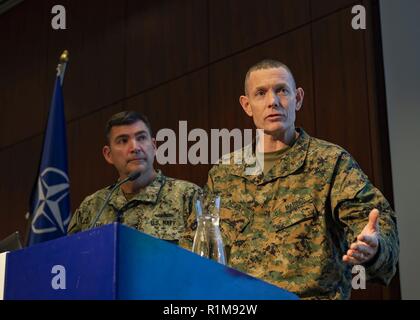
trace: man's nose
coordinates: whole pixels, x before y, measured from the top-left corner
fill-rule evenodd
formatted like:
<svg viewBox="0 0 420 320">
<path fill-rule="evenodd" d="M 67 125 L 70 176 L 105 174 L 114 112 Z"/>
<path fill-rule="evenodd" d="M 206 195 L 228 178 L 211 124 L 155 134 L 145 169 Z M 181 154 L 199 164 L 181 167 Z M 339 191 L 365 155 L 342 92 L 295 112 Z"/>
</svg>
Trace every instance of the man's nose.
<svg viewBox="0 0 420 320">
<path fill-rule="evenodd" d="M 130 152 L 135 153 L 140 153 L 138 152 L 142 151 L 142 147 L 139 141 L 137 141 L 137 139 L 133 138 L 135 139 L 130 139 Z"/>
<path fill-rule="evenodd" d="M 275 90 L 269 90 L 267 96 L 268 102 L 268 106 L 271 107 L 280 107 L 280 99 L 278 95 L 273 91 Z"/>
</svg>

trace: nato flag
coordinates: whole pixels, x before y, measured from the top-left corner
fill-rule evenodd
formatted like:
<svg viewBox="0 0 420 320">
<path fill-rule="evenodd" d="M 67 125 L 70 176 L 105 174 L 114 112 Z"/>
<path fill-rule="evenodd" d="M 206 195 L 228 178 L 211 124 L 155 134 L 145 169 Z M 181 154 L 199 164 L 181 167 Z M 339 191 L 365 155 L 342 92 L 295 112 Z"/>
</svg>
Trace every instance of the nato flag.
<svg viewBox="0 0 420 320">
<path fill-rule="evenodd" d="M 57 76 L 44 139 L 42 154 L 37 180 L 33 189 L 30 204 L 30 227 L 27 244 L 30 245 L 54 239 L 66 235 L 68 225 L 70 218 L 69 182 L 68 173 L 66 126 L 64 111 L 64 106 L 60 76 Z"/>
</svg>

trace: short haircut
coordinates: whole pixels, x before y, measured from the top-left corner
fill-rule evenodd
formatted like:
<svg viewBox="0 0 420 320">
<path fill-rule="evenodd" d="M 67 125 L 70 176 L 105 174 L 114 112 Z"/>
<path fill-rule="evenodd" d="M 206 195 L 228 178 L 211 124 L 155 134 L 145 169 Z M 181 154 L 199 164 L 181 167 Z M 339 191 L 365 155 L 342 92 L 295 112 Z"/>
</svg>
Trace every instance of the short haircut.
<svg viewBox="0 0 420 320">
<path fill-rule="evenodd" d="M 295 87 L 291 89 L 296 89 L 296 85 L 294 77 L 289 67 L 285 64 L 279 61 L 271 59 L 264 59 L 255 64 L 249 68 L 246 74 L 246 75 L 244 83 L 244 91 L 247 96 L 248 94 L 247 83 L 248 83 L 251 73 L 254 71 L 267 69 L 278 68 L 282 67 L 283 68 L 290 74 L 292 81 L 292 85 Z"/>
<path fill-rule="evenodd" d="M 109 146 L 110 142 L 110 134 L 112 127 L 116 126 L 129 125 L 133 124 L 141 120 L 146 126 L 148 130 L 151 137 L 153 137 L 153 134 L 150 122 L 149 121 L 146 116 L 138 112 L 134 111 L 124 111 L 113 115 L 107 122 L 105 130 L 105 134 L 106 142 Z"/>
</svg>

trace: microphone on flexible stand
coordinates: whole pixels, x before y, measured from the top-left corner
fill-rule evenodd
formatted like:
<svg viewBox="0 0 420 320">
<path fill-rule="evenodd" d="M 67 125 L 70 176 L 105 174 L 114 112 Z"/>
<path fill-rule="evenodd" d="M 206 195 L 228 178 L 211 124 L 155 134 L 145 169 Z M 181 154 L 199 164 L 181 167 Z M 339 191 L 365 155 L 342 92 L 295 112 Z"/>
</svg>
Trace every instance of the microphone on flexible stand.
<svg viewBox="0 0 420 320">
<path fill-rule="evenodd" d="M 123 184 L 129 181 L 133 181 L 140 177 L 141 173 L 140 171 L 135 171 L 137 172 L 133 172 L 130 174 L 124 179 L 116 184 L 111 190 L 108 194 L 102 206 L 96 215 L 94 219 L 88 229 L 92 229 L 99 219 L 104 209 L 108 203 L 110 199 L 111 196 L 116 189 Z"/>
</svg>

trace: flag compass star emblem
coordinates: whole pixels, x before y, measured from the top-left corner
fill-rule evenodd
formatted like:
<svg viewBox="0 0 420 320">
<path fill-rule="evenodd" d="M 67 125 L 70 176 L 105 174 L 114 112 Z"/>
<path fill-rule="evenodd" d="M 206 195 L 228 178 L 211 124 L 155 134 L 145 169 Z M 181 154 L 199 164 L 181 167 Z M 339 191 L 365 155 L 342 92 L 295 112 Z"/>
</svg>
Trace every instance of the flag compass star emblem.
<svg viewBox="0 0 420 320">
<path fill-rule="evenodd" d="M 37 234 L 40 234 L 59 231 L 65 234 L 68 223 L 70 219 L 70 215 L 68 211 L 69 183 L 69 179 L 66 173 L 54 167 L 47 167 L 40 175 L 37 184 L 36 205 L 34 209 L 34 215 L 32 225 L 32 231 Z"/>
</svg>

